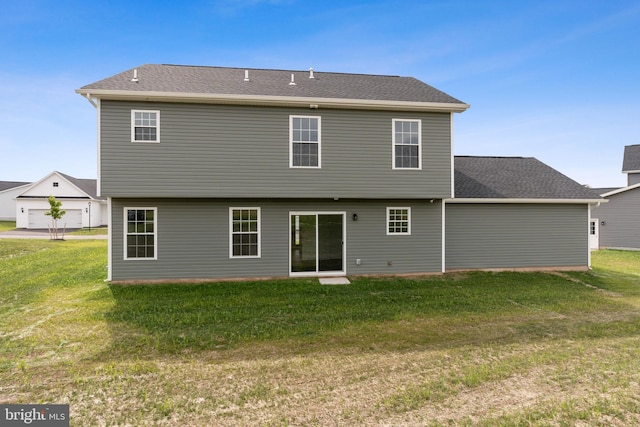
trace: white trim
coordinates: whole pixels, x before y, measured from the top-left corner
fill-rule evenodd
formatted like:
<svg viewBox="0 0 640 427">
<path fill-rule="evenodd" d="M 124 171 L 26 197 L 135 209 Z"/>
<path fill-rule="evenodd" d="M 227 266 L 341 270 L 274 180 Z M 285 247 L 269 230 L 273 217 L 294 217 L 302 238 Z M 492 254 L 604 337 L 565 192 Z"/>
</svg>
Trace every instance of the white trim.
<svg viewBox="0 0 640 427">
<path fill-rule="evenodd" d="M 391 236 L 407 236 L 411 235 L 411 207 L 386 207 L 386 235 Z M 407 210 L 407 224 L 408 222 L 407 232 L 393 232 L 389 231 L 390 220 L 389 216 L 392 209 L 397 210 Z"/>
<path fill-rule="evenodd" d="M 113 244 L 112 233 L 113 229 L 112 212 L 112 198 L 108 196 L 107 201 L 107 241 L 108 245 L 107 268 L 107 281 L 112 281 L 113 250 Z"/>
<path fill-rule="evenodd" d="M 29 187 L 33 184 L 31 183 L 26 183 L 28 184 L 24 184 L 18 185 L 14 187 L 8 188 L 4 190 L 0 191 L 0 194 L 6 192 L 19 190 L 23 188 L 26 189 L 26 187 Z M 17 196 L 12 199 L 15 200 L 16 200 L 18 196 Z M 21 194 L 23 192 L 22 190 Z"/>
<path fill-rule="evenodd" d="M 441 261 L 442 259 L 441 271 L 443 274 L 446 270 L 446 217 L 445 200 L 442 200 L 441 203 L 442 210 L 441 215 L 442 215 L 441 226 Z"/>
<path fill-rule="evenodd" d="M 286 106 L 309 108 L 311 104 L 316 105 L 320 108 L 358 109 L 417 111 L 457 112 L 462 112 L 468 109 L 471 105 L 463 103 L 420 102 L 416 101 L 371 100 L 363 99 L 337 98 L 278 96 L 228 94 L 220 94 L 181 92 L 145 91 L 76 89 L 76 93 L 83 95 L 89 94 L 93 97 L 114 100 L 162 101 L 193 103 L 211 103 L 257 105 Z"/>
<path fill-rule="evenodd" d="M 321 169 L 322 158 L 321 153 L 321 116 L 297 115 L 290 115 L 289 118 L 289 168 L 314 169 Z M 318 127 L 318 138 L 317 142 L 318 150 L 318 166 L 297 166 L 293 164 L 293 119 L 300 118 L 317 119 Z M 300 140 L 295 142 L 301 142 Z"/>
<path fill-rule="evenodd" d="M 596 226 L 595 227 L 595 231 L 596 229 L 595 235 L 598 235 L 598 218 L 591 218 L 591 205 L 588 205 L 587 208 L 587 267 L 591 268 L 591 224 L 595 222 Z M 601 242 L 598 241 L 598 245 L 599 246 Z M 598 236 L 599 241 L 600 237 Z"/>
<path fill-rule="evenodd" d="M 445 199 L 447 203 L 463 203 L 468 204 L 472 203 L 487 204 L 586 204 L 604 203 L 608 202 L 607 200 L 597 199 L 537 199 L 515 198 L 453 198 L 449 199 Z"/>
<path fill-rule="evenodd" d="M 346 211 L 289 211 L 287 228 L 289 236 L 289 257 L 289 277 L 325 277 L 346 275 L 347 234 L 346 231 Z M 315 215 L 316 217 L 316 268 L 314 272 L 292 272 L 292 249 L 291 226 L 291 218 L 297 215 Z M 342 271 L 328 271 L 319 272 L 319 261 L 318 254 L 319 250 L 318 227 L 318 215 L 342 215 Z"/>
<path fill-rule="evenodd" d="M 94 199 L 91 195 L 87 193 L 76 185 L 71 181 L 63 176 L 59 171 L 53 171 L 41 179 L 35 182 L 28 185 L 30 186 L 16 196 L 16 199 L 20 197 L 32 188 L 34 188 L 40 184 L 54 175 L 56 175 L 62 180 L 68 184 L 73 188 L 74 188 L 79 192 L 85 195 L 90 200 L 97 200 L 99 199 Z M 56 197 L 57 200 L 69 199 L 65 197 Z M 48 196 L 42 196 L 45 200 Z M 73 198 L 71 200 L 75 200 L 78 198 Z"/>
<path fill-rule="evenodd" d="M 621 188 L 602 194 L 600 195 L 603 197 L 607 197 L 621 193 L 635 189 L 639 187 L 640 187 L 640 183 L 639 183 L 629 186 Z"/>
<path fill-rule="evenodd" d="M 640 173 L 640 170 L 622 170 L 622 173 L 629 174 L 633 174 Z"/>
<path fill-rule="evenodd" d="M 450 173 L 451 177 L 451 182 L 450 197 L 455 199 L 455 167 L 454 144 L 454 132 L 453 119 L 454 117 L 453 112 L 450 115 L 450 141 L 451 169 Z"/>
<path fill-rule="evenodd" d="M 124 206 L 123 209 L 123 259 L 126 261 L 143 261 L 158 260 L 158 214 L 157 215 L 158 207 L 140 207 Z M 154 230 L 153 234 L 154 238 L 154 257 L 135 257 L 129 258 L 127 255 L 127 238 L 128 218 L 127 211 L 130 210 L 154 210 Z"/>
<path fill-rule="evenodd" d="M 97 98 L 96 106 L 95 104 L 97 117 L 96 123 L 97 129 L 97 160 L 97 169 L 96 192 L 96 196 L 101 198 L 101 135 L 101 100 Z"/>
<path fill-rule="evenodd" d="M 423 155 L 422 144 L 422 132 L 421 119 L 403 119 L 397 118 L 392 120 L 392 170 L 398 170 L 411 171 L 422 170 L 422 159 Z M 418 168 L 400 167 L 396 167 L 396 160 L 395 151 L 396 145 L 405 146 L 403 145 L 413 146 L 408 144 L 397 144 L 395 138 L 395 126 L 396 122 L 418 122 Z"/>
<path fill-rule="evenodd" d="M 131 111 L 131 142 L 136 143 L 160 143 L 161 140 L 160 135 L 160 110 L 133 109 Z M 135 140 L 135 113 L 152 113 L 156 114 L 156 123 L 155 127 L 156 131 L 156 140 Z M 144 126 L 150 128 L 154 126 Z"/>
<path fill-rule="evenodd" d="M 229 259 L 252 259 L 261 258 L 261 207 L 229 207 Z M 234 233 L 233 228 L 233 210 L 256 210 L 257 212 L 257 255 L 233 255 L 233 237 Z"/>
</svg>

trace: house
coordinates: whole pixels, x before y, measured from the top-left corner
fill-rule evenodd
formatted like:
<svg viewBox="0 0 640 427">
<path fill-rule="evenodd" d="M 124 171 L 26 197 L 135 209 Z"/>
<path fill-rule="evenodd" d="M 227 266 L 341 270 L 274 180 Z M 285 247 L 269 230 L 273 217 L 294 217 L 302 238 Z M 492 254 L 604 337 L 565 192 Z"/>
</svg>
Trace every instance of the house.
<svg viewBox="0 0 640 427">
<path fill-rule="evenodd" d="M 592 189 L 597 193 L 609 202 L 592 210 L 591 234 L 597 236 L 593 245 L 595 248 L 640 249 L 640 145 L 628 145 L 624 150 L 622 172 L 627 174 L 627 186 L 620 188 L 606 188 Z"/>
<path fill-rule="evenodd" d="M 51 222 L 51 217 L 44 215 L 50 208 L 48 197 L 52 195 L 62 202 L 62 208 L 67 212 L 59 222 L 59 228 L 65 227 L 69 229 L 88 227 L 95 227 L 107 225 L 107 203 L 106 198 L 97 196 L 97 185 L 96 180 L 88 179 L 79 179 L 54 170 L 42 179 L 25 187 L 16 195 L 15 202 L 16 228 L 37 229 L 45 229 L 49 227 Z"/>
<path fill-rule="evenodd" d="M 16 212 L 15 197 L 25 188 L 31 183 L 26 182 L 4 181 L 0 181 L 0 221 L 16 221 Z"/>
<path fill-rule="evenodd" d="M 535 167 L 539 180 L 530 183 L 520 170 L 519 181 L 510 183 L 512 192 L 501 194 L 508 182 L 482 182 L 467 169 L 487 168 L 490 175 L 500 166 L 487 159 L 457 158 L 454 196 L 453 117 L 469 108 L 467 104 L 412 77 L 338 73 L 146 64 L 77 89 L 98 109 L 99 195 L 107 198 L 110 217 L 108 279 L 114 282 L 186 280 L 236 278 L 441 273 L 449 269 L 553 267 L 588 268 L 589 262 L 586 234 L 589 206 L 600 198 L 577 191 L 578 184 L 532 160 L 503 160 L 505 164 Z M 539 227 L 550 239 L 546 244 L 555 246 L 567 236 L 566 253 L 549 256 L 535 240 Z M 572 189 L 546 193 L 547 187 L 530 188 L 556 180 Z M 500 215 L 511 225 L 506 229 L 495 222 Z"/>
</svg>

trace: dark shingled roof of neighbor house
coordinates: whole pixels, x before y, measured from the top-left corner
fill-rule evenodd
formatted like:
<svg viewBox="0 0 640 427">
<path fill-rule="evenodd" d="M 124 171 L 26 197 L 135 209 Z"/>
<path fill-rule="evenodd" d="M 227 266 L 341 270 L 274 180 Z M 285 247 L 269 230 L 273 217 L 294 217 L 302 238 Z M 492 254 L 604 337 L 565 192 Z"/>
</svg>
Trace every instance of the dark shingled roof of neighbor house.
<svg viewBox="0 0 640 427">
<path fill-rule="evenodd" d="M 138 80 L 133 82 L 134 68 L 82 87 L 79 91 L 103 90 L 114 91 L 233 95 L 276 97 L 297 97 L 389 101 L 424 102 L 466 105 L 453 97 L 413 77 L 325 72 L 314 71 L 311 79 L 309 71 L 234 68 L 224 67 L 157 64 L 146 64 L 135 68 Z M 248 71 L 249 80 L 245 82 L 245 71 Z M 290 85 L 292 73 L 296 84 Z"/>
<path fill-rule="evenodd" d="M 81 179 L 73 177 L 63 173 L 57 172 L 62 176 L 68 180 L 81 190 L 94 199 L 106 200 L 106 198 L 97 196 L 97 180 L 93 179 Z"/>
<path fill-rule="evenodd" d="M 468 156 L 454 156 L 455 179 L 455 198 L 510 199 L 552 199 L 575 200 L 592 200 L 600 198 L 589 189 L 536 159 L 529 157 L 490 157 Z"/>
<path fill-rule="evenodd" d="M 622 171 L 623 173 L 627 172 L 640 171 L 640 144 L 634 145 L 625 146 L 624 153 Z"/>
<path fill-rule="evenodd" d="M 25 185 L 30 184 L 29 182 L 25 182 L 5 181 L 0 181 L 0 192 Z"/>
</svg>

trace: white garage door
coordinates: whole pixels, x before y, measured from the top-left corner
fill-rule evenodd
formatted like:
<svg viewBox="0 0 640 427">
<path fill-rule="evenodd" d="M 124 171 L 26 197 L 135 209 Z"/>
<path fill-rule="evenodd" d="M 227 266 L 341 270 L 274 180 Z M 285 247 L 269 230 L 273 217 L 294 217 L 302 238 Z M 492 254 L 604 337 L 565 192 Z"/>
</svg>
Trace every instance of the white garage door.
<svg viewBox="0 0 640 427">
<path fill-rule="evenodd" d="M 51 223 L 51 217 L 44 214 L 49 210 L 41 209 L 29 209 L 29 223 L 28 228 L 33 229 L 47 229 Z M 62 229 L 66 225 L 66 229 L 78 228 L 82 228 L 82 213 L 81 209 L 68 209 L 62 219 L 58 221 L 58 228 Z"/>
</svg>

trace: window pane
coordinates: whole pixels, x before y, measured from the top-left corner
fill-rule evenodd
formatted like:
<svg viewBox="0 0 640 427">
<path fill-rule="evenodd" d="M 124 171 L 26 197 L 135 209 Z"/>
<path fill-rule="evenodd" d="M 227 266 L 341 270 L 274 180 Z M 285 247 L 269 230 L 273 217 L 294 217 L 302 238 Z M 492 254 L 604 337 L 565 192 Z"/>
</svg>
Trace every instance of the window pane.
<svg viewBox="0 0 640 427">
<path fill-rule="evenodd" d="M 291 160 L 292 166 L 305 167 L 317 167 L 319 163 L 318 156 L 319 151 L 320 125 L 318 118 L 301 117 L 291 118 L 291 139 L 292 137 Z"/>
<path fill-rule="evenodd" d="M 154 234 L 155 225 L 154 220 L 154 211 L 142 209 L 127 209 L 126 239 L 127 245 L 126 253 L 128 258 L 146 258 L 153 257 L 155 241 Z"/>
<path fill-rule="evenodd" d="M 257 209 L 233 209 L 233 216 L 239 219 L 232 221 L 231 250 L 232 257 L 251 256 L 258 256 L 258 225 L 259 217 Z"/>
</svg>

